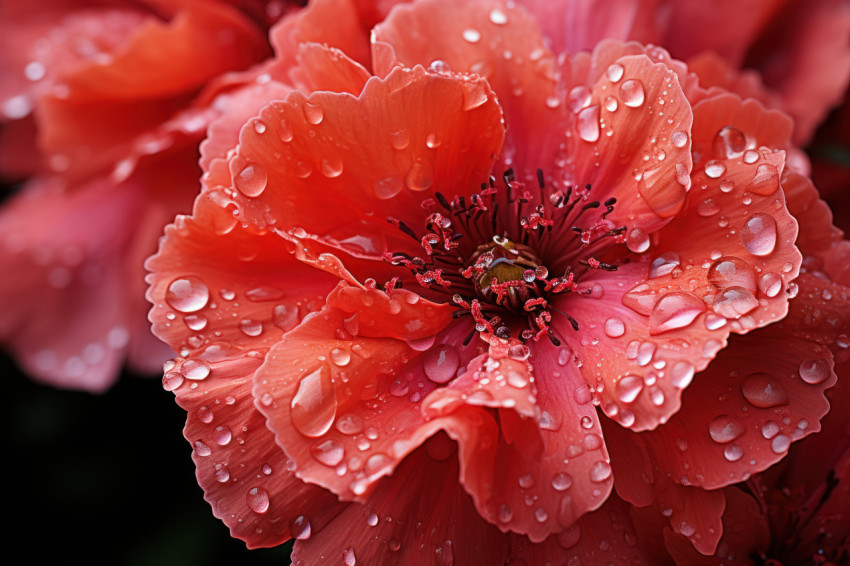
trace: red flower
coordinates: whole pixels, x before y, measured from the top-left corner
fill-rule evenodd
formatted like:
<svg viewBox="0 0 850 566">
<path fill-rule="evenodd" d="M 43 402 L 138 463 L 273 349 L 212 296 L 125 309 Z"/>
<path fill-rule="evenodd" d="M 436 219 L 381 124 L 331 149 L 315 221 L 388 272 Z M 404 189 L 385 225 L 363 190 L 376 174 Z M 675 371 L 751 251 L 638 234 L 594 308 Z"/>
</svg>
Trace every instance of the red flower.
<svg viewBox="0 0 850 566">
<path fill-rule="evenodd" d="M 135 369 L 154 371 L 168 355 L 165 348 L 151 337 L 144 316 L 143 260 L 155 249 L 154 240 L 164 224 L 180 210 L 187 210 L 196 192 L 198 145 L 216 108 L 211 107 L 214 96 L 240 78 L 219 79 L 224 73 L 251 65 L 269 51 L 261 29 L 236 10 L 220 2 L 182 0 L 175 2 L 25 2 L 11 0 L 0 7 L 0 113 L 0 171 L 5 178 L 27 182 L 0 210 L 0 260 L 10 274 L 0 285 L 0 338 L 31 376 L 58 386 L 99 391 L 111 385 L 126 355 Z"/>
<path fill-rule="evenodd" d="M 296 564 L 324 561 L 476 563 L 594 561 L 647 562 L 653 554 L 637 544 L 629 503 L 666 517 L 702 553 L 713 553 L 722 532 L 723 488 L 780 461 L 791 442 L 816 431 L 829 406 L 822 392 L 835 383 L 831 351 L 781 321 L 798 289 L 797 223 L 784 205 L 786 190 L 809 194 L 807 180 L 784 165 L 792 128 L 787 117 L 720 89 L 700 88 L 697 78 L 660 48 L 606 41 L 590 52 L 552 54 L 528 10 L 499 2 L 430 0 L 397 7 L 372 31 L 371 56 L 362 34 L 365 18 L 343 0 L 316 3 L 272 32 L 278 54 L 262 86 L 235 94 L 243 101 L 214 124 L 205 149 L 203 188 L 191 216 L 179 216 L 148 263 L 153 331 L 181 354 L 167 366 L 163 381 L 189 415 L 184 434 L 193 445 L 198 478 L 216 514 L 251 547 L 275 545 L 294 536 Z M 832 341 L 848 322 L 840 309 L 821 332 Z M 827 218 L 803 238 L 834 238 Z M 821 302 L 797 299 L 803 316 Z M 757 431 L 771 423 L 778 429 L 770 439 Z M 642 466 L 621 475 L 620 464 L 634 461 Z M 798 198 L 815 213 L 822 205 Z"/>
</svg>

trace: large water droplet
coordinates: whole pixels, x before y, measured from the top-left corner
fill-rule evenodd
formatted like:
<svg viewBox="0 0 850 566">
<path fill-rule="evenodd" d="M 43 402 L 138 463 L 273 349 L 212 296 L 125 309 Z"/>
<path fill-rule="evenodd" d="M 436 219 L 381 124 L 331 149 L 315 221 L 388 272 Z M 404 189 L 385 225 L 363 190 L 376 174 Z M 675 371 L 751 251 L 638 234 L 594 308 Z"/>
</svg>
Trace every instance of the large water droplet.
<svg viewBox="0 0 850 566">
<path fill-rule="evenodd" d="M 770 408 L 788 404 L 789 400 L 789 395 L 782 385 L 772 375 L 762 372 L 758 372 L 749 375 L 743 379 L 740 385 L 741 392 L 745 399 L 752 405 L 759 408 Z"/>
<path fill-rule="evenodd" d="M 314 125 L 318 125 L 323 121 L 324 115 L 322 107 L 319 105 L 308 102 L 304 102 L 303 112 L 306 120 L 310 123 Z"/>
<path fill-rule="evenodd" d="M 257 164 L 249 164 L 240 171 L 234 178 L 234 183 L 236 187 L 240 192 L 249 197 L 256 197 L 263 193 L 267 186 L 268 182 L 268 175 L 263 167 Z"/>
<path fill-rule="evenodd" d="M 705 166 L 704 170 L 706 175 L 710 178 L 718 178 L 726 172 L 726 166 L 722 162 L 713 160 L 708 162 Z"/>
<path fill-rule="evenodd" d="M 625 81 L 620 85 L 619 92 L 621 99 L 625 105 L 634 108 L 642 106 L 645 100 L 645 92 L 642 83 L 637 79 L 630 79 Z"/>
<path fill-rule="evenodd" d="M 294 427 L 302 434 L 309 437 L 320 437 L 332 426 L 337 410 L 337 401 L 331 376 L 327 367 L 323 366 L 301 379 L 297 390 L 290 403 L 290 415 Z"/>
<path fill-rule="evenodd" d="M 565 549 L 570 549 L 577 545 L 580 539 L 581 535 L 580 525 L 574 524 L 573 526 L 557 534 L 556 539 L 559 545 L 560 546 Z M 580 566 L 580 563 L 575 563 L 575 566 Z M 569 565 L 573 566 L 573 564 Z"/>
<path fill-rule="evenodd" d="M 220 425 L 215 428 L 213 435 L 215 442 L 220 446 L 226 446 L 231 442 L 232 438 L 232 432 L 230 428 L 226 425 Z"/>
<path fill-rule="evenodd" d="M 261 322 L 253 319 L 244 319 L 240 321 L 239 326 L 240 329 L 246 336 L 253 337 L 259 336 L 263 330 L 263 326 Z"/>
<path fill-rule="evenodd" d="M 180 369 L 181 374 L 187 379 L 199 381 L 205 379 L 209 376 L 211 369 L 209 365 L 203 361 L 195 359 L 188 359 L 183 364 Z"/>
<path fill-rule="evenodd" d="M 767 272 L 760 277 L 758 283 L 759 290 L 766 296 L 770 298 L 776 297 L 780 292 L 783 285 L 783 281 L 780 275 L 772 272 Z"/>
<path fill-rule="evenodd" d="M 343 460 L 345 451 L 343 445 L 333 440 L 327 440 L 316 445 L 311 448 L 311 454 L 317 461 L 326 466 L 331 467 L 335 467 Z"/>
<path fill-rule="evenodd" d="M 806 383 L 814 385 L 821 383 L 827 379 L 831 373 L 829 365 L 827 361 L 823 359 L 807 359 L 800 363 L 798 370 L 800 378 Z"/>
<path fill-rule="evenodd" d="M 686 146 L 689 140 L 688 132 L 682 131 L 675 131 L 671 136 L 671 140 L 674 146 L 678 148 L 682 148 Z"/>
<path fill-rule="evenodd" d="M 744 134 L 739 129 L 729 126 L 720 129 L 714 137 L 712 146 L 715 156 L 721 159 L 730 159 L 741 156 L 746 148 L 746 139 Z"/>
<path fill-rule="evenodd" d="M 715 313 L 728 319 L 737 319 L 755 309 L 759 304 L 752 292 L 747 289 L 740 287 L 730 287 L 719 292 L 715 295 L 712 307 Z"/>
<path fill-rule="evenodd" d="M 567 100 L 569 109 L 576 114 L 590 104 L 592 97 L 592 91 L 587 86 L 581 85 L 573 88 L 570 92 Z"/>
<path fill-rule="evenodd" d="M 621 80 L 624 74 L 625 69 L 621 64 L 617 63 L 613 63 L 608 67 L 606 71 L 606 75 L 609 81 L 615 83 Z"/>
<path fill-rule="evenodd" d="M 205 307 L 209 299 L 209 289 L 201 280 L 195 277 L 189 276 L 173 280 L 169 285 L 166 292 L 165 299 L 168 304 L 175 309 L 181 312 L 187 313 L 197 311 Z"/>
<path fill-rule="evenodd" d="M 707 217 L 712 216 L 716 214 L 720 211 L 720 207 L 717 202 L 710 198 L 706 198 L 697 204 L 697 214 L 703 217 Z"/>
<path fill-rule="evenodd" d="M 326 177 L 331 178 L 336 178 L 342 174 L 344 167 L 342 160 L 332 159 L 323 159 L 321 165 L 322 174 Z"/>
<path fill-rule="evenodd" d="M 777 234 L 777 227 L 774 218 L 766 214 L 760 213 L 756 213 L 745 222 L 740 231 L 740 237 L 742 244 L 747 251 L 756 256 L 766 256 L 773 252 L 776 244 Z"/>
<path fill-rule="evenodd" d="M 649 315 L 649 329 L 651 336 L 687 326 L 707 308 L 701 299 L 690 293 L 682 292 L 670 292 L 661 297 L 655 304 Z"/>
<path fill-rule="evenodd" d="M 473 44 L 478 43 L 481 39 L 481 35 L 479 31 L 473 28 L 468 28 L 462 31 L 462 35 L 463 39 L 468 42 Z"/>
<path fill-rule="evenodd" d="M 755 271 L 746 261 L 734 256 L 723 256 L 712 263 L 708 270 L 707 275 L 708 281 L 720 290 L 732 287 L 740 287 L 754 292 L 756 288 L 756 276 Z"/>
<path fill-rule="evenodd" d="M 763 163 L 758 166 L 754 177 L 746 189 L 752 193 L 764 196 L 769 196 L 776 192 L 779 187 L 779 173 L 777 169 L 774 165 L 767 163 Z"/>
<path fill-rule="evenodd" d="M 581 139 L 588 142 L 594 142 L 598 141 L 600 133 L 599 120 L 599 105 L 594 105 L 583 109 L 579 113 L 576 120 L 576 129 Z"/>
<path fill-rule="evenodd" d="M 613 338 L 619 337 L 625 334 L 625 324 L 621 319 L 612 317 L 606 320 L 604 326 L 604 330 L 606 335 Z"/>
<path fill-rule="evenodd" d="M 644 386 L 643 378 L 632 375 L 626 375 L 617 382 L 615 388 L 616 395 L 619 400 L 625 403 L 631 403 L 635 401 L 642 390 Z"/>
<path fill-rule="evenodd" d="M 254 487 L 247 492 L 246 501 L 250 509 L 256 513 L 261 514 L 266 513 L 270 507 L 269 494 L 264 488 Z"/>
<path fill-rule="evenodd" d="M 673 386 L 682 389 L 688 386 L 692 380 L 695 372 L 695 367 L 689 362 L 681 361 L 672 366 L 670 378 Z"/>
<path fill-rule="evenodd" d="M 626 238 L 626 245 L 629 250 L 636 253 L 642 253 L 648 250 L 650 246 L 649 234 L 638 228 L 633 228 L 628 234 Z"/>
<path fill-rule="evenodd" d="M 612 475 L 612 469 L 610 463 L 604 460 L 600 460 L 593 464 L 590 470 L 590 478 L 592 482 L 600 483 L 606 481 Z"/>
<path fill-rule="evenodd" d="M 493 24 L 498 25 L 503 25 L 508 22 L 508 18 L 506 14 L 502 11 L 498 9 L 492 9 L 489 14 L 489 19 Z"/>
<path fill-rule="evenodd" d="M 410 168 L 405 179 L 406 186 L 413 191 L 424 191 L 432 187 L 434 174 L 432 165 L 426 160 L 422 158 L 417 158 Z"/>
<path fill-rule="evenodd" d="M 562 472 L 555 474 L 552 480 L 551 484 L 553 489 L 560 492 L 568 489 L 572 486 L 573 482 L 572 478 L 569 474 Z"/>
<path fill-rule="evenodd" d="M 734 462 L 740 460 L 743 456 L 744 453 L 743 448 L 736 444 L 732 444 L 727 446 L 724 450 L 724 457 L 730 462 Z"/>
<path fill-rule="evenodd" d="M 423 356 L 423 368 L 426 375 L 431 381 L 440 384 L 446 383 L 455 377 L 460 361 L 458 353 L 453 347 L 446 345 L 441 345 L 427 351 Z"/>
<path fill-rule="evenodd" d="M 307 540 L 311 535 L 311 524 L 308 518 L 304 516 L 299 516 L 290 523 L 290 533 L 296 540 Z"/>
<path fill-rule="evenodd" d="M 740 437 L 744 434 L 745 430 L 743 426 L 739 420 L 727 414 L 721 414 L 713 419 L 709 424 L 709 433 L 711 437 L 715 442 L 723 444 L 731 442 Z"/>
<path fill-rule="evenodd" d="M 389 199 L 399 194 L 403 187 L 403 181 L 398 177 L 394 176 L 390 176 L 374 181 L 373 188 L 375 194 L 378 198 L 384 200 Z"/>
</svg>

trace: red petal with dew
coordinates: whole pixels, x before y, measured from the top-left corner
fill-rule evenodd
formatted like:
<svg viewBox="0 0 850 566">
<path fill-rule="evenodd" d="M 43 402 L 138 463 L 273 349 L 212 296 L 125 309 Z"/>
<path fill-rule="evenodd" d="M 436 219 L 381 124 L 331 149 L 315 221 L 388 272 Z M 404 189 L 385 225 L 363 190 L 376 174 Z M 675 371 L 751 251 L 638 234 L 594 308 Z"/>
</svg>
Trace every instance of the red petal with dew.
<svg viewBox="0 0 850 566">
<path fill-rule="evenodd" d="M 219 360 L 181 359 L 169 370 L 164 383 L 173 383 L 175 376 L 183 373 L 195 379 L 185 378 L 175 392 L 178 404 L 188 412 L 183 435 L 193 447 L 192 457 L 197 469 L 197 478 L 215 515 L 229 527 L 232 536 L 245 541 L 249 548 L 274 546 L 293 537 L 303 538 L 320 529 L 345 508 L 332 494 L 316 486 L 304 483 L 294 476 L 294 464 L 274 441 L 274 434 L 265 427 L 265 418 L 254 406 L 251 377 L 263 362 L 263 356 L 252 351 Z"/>
<path fill-rule="evenodd" d="M 664 426 L 649 432 L 630 434 L 631 442 L 643 443 L 654 463 L 656 479 L 661 474 L 682 485 L 692 485 L 713 489 L 746 479 L 783 458 L 791 443 L 819 430 L 819 422 L 829 407 L 822 393 L 835 383 L 831 353 L 825 348 L 794 336 L 790 329 L 799 322 L 795 312 L 786 321 L 732 340 L 707 369 L 697 375 L 682 398 L 688 412 L 677 414 Z"/>
<path fill-rule="evenodd" d="M 288 15 L 269 32 L 270 40 L 275 52 L 272 74 L 280 78 L 287 77 L 291 69 L 297 66 L 300 45 L 307 43 L 315 43 L 338 49 L 360 64 L 369 67 L 369 29 L 360 22 L 357 2 L 350 0 L 315 0 L 303 9 Z"/>
<path fill-rule="evenodd" d="M 587 565 L 632 564 L 659 564 L 641 547 L 627 504 L 612 494 L 603 506 L 595 511 L 585 515 L 569 528 L 550 536 L 543 542 L 533 543 L 522 537 L 513 534 L 509 535 L 509 548 L 510 564 L 548 564 L 569 565 L 578 564 Z"/>
<path fill-rule="evenodd" d="M 443 434 L 433 438 L 422 448 L 409 455 L 390 477 L 382 480 L 365 505 L 351 504 L 332 522 L 308 539 L 297 541 L 293 554 L 293 564 L 300 565 L 342 560 L 343 563 L 390 564 L 435 564 L 445 566 L 452 564 L 501 564 L 505 561 L 506 543 L 504 535 L 480 517 L 471 500 L 458 483 L 458 460 L 455 454 L 456 446 Z"/>
<path fill-rule="evenodd" d="M 533 13 L 539 23 L 554 53 L 590 51 L 603 39 L 633 40 L 643 43 L 660 43 L 659 30 L 664 22 L 658 0 L 583 0 L 568 2 L 552 2 L 544 0 L 521 0 L 520 3 Z"/>
<path fill-rule="evenodd" d="M 558 151 L 559 137 L 540 133 L 561 130 L 566 126 L 556 87 L 555 58 L 546 46 L 539 30 L 537 21 L 521 7 L 509 6 L 498 0 L 479 0 L 471 2 L 453 2 L 449 0 L 429 0 L 396 8 L 374 31 L 372 47 L 375 75 L 385 76 L 397 65 L 411 67 L 418 64 L 443 73 L 473 73 L 485 78 L 498 97 L 508 128 L 501 166 L 516 168 L 520 180 L 533 179 L 536 168 L 541 167 L 548 173 Z"/>
<path fill-rule="evenodd" d="M 422 221 L 421 202 L 440 190 L 447 194 L 473 192 L 489 173 L 493 156 L 497 153 L 503 136 L 499 106 L 484 80 L 472 78 L 457 79 L 425 73 L 422 68 L 394 70 L 386 79 L 370 79 L 359 98 L 346 94 L 318 92 L 308 97 L 295 91 L 283 102 L 274 102 L 262 110 L 259 119 L 266 125 L 262 133 L 250 125 L 242 129 L 239 148 L 229 163 L 240 219 L 262 226 L 275 226 L 276 231 L 297 227 L 293 234 L 301 239 L 312 233 L 327 243 L 380 265 L 383 250 L 411 248 L 410 239 L 384 220 L 392 216 L 417 227 Z"/>
<path fill-rule="evenodd" d="M 481 515 L 505 532 L 509 530 L 526 535 L 535 542 L 572 525 L 579 517 L 603 503 L 612 487 L 611 470 L 599 423 L 588 392 L 575 370 L 558 364 L 559 352 L 549 345 L 536 344 L 532 351 L 520 344 L 504 344 L 493 338 L 488 355 L 473 361 L 465 374 L 445 388 L 433 391 L 422 407 L 430 419 L 453 418 L 446 426 L 450 435 L 454 436 L 459 428 L 476 426 L 451 413 L 464 405 L 497 408 L 501 434 L 497 438 L 482 438 L 476 446 L 460 441 L 461 482 L 474 499 Z M 533 360 L 533 369 L 527 360 Z"/>
<path fill-rule="evenodd" d="M 664 539 L 669 552 L 679 566 L 692 565 L 703 566 L 716 565 L 720 559 L 723 564 L 738 565 L 753 565 L 752 555 L 757 555 L 767 549 L 770 542 L 770 530 L 757 501 L 738 488 L 732 487 L 723 491 L 727 501 L 727 507 L 722 519 L 723 535 L 714 554 L 708 557 L 698 552 L 687 538 L 668 529 L 664 529 Z"/>
<path fill-rule="evenodd" d="M 426 423 L 421 416 L 417 398 L 411 399 L 395 378 L 418 353 L 406 341 L 432 338 L 450 322 L 450 306 L 433 304 L 406 290 L 394 290 L 389 293 L 340 284 L 328 297 L 328 306 L 308 318 L 274 345 L 263 367 L 255 374 L 254 391 L 258 409 L 265 415 L 278 443 L 297 463 L 296 475 L 303 480 L 325 487 L 345 499 L 363 500 L 379 478 L 390 473 L 404 457 L 438 429 L 438 423 Z M 423 378 L 419 385 L 433 385 Z"/>
<path fill-rule="evenodd" d="M 652 507 L 645 514 L 654 513 L 653 522 L 658 522 L 657 529 L 661 529 L 663 524 L 669 525 L 673 532 L 687 537 L 701 554 L 708 555 L 713 553 L 723 532 L 721 519 L 725 506 L 725 499 L 721 490 L 710 491 L 695 487 L 682 486 L 671 480 L 664 471 L 656 466 L 645 443 L 635 442 L 633 436 L 617 425 L 606 422 L 604 428 L 606 440 L 611 450 L 616 490 L 619 496 L 636 507 Z M 685 444 L 680 444 L 673 449 L 681 449 Z"/>
</svg>

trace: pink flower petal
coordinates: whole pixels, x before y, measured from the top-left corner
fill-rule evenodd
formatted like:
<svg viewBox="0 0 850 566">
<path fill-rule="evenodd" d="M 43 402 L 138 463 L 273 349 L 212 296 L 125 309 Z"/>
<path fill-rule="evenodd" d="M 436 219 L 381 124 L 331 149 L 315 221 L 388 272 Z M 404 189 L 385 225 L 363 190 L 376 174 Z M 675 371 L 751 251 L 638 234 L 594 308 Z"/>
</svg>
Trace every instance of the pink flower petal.
<svg viewBox="0 0 850 566">
<path fill-rule="evenodd" d="M 432 439 L 422 448 L 409 455 L 391 477 L 382 480 L 365 505 L 350 505 L 328 525 L 308 539 L 296 541 L 293 557 L 293 565 L 317 564 L 325 560 L 370 564 L 501 564 L 505 561 L 506 543 L 504 535 L 480 517 L 468 495 L 464 493 L 457 480 L 458 466 L 454 443 L 441 434 Z"/>
</svg>

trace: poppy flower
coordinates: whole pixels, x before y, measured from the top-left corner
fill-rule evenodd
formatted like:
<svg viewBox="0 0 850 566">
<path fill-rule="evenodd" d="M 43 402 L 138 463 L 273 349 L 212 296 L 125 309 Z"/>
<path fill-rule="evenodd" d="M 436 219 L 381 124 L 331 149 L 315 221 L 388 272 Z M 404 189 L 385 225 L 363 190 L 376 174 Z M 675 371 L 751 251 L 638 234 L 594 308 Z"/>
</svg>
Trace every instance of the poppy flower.
<svg viewBox="0 0 850 566">
<path fill-rule="evenodd" d="M 823 392 L 835 383 L 831 350 L 779 325 L 799 291 L 798 224 L 786 206 L 786 190 L 812 185 L 784 164 L 793 126 L 786 116 L 719 88 L 701 87 L 698 77 L 660 48 L 603 40 L 590 52 L 551 52 L 532 12 L 509 2 L 428 0 L 397 6 L 373 29 L 367 45 L 357 8 L 344 0 L 316 2 L 271 32 L 277 55 L 266 82 L 288 93 L 276 100 L 255 89 L 210 128 L 202 189 L 190 216 L 178 216 L 147 265 L 153 331 L 180 354 L 165 366 L 163 384 L 188 413 L 184 434 L 191 444 L 200 482 L 216 516 L 251 547 L 270 546 L 295 537 L 294 561 L 486 563 L 649 560 L 631 516 L 632 506 L 658 508 L 700 553 L 712 553 L 722 532 L 723 488 L 779 462 L 792 442 L 816 431 L 829 406 Z M 620 480 L 617 466 L 638 450 L 649 466 Z M 782 444 L 752 433 L 775 419 Z M 829 222 L 815 225 L 809 239 L 833 237 Z"/>
<path fill-rule="evenodd" d="M 114 381 L 126 356 L 135 369 L 153 373 L 167 357 L 167 349 L 151 337 L 145 316 L 143 259 L 153 252 L 161 227 L 179 211 L 188 210 L 197 191 L 198 147 L 210 119 L 218 112 L 212 102 L 239 78 L 225 73 L 245 68 L 267 55 L 269 48 L 261 28 L 234 8 L 222 2 L 68 2 L 53 0 L 46 2 L 3 2 L 0 14 L 0 175 L 24 186 L 0 209 L 0 260 L 11 274 L 0 283 L 0 338 L 30 376 L 54 385 L 100 392 Z"/>
</svg>

